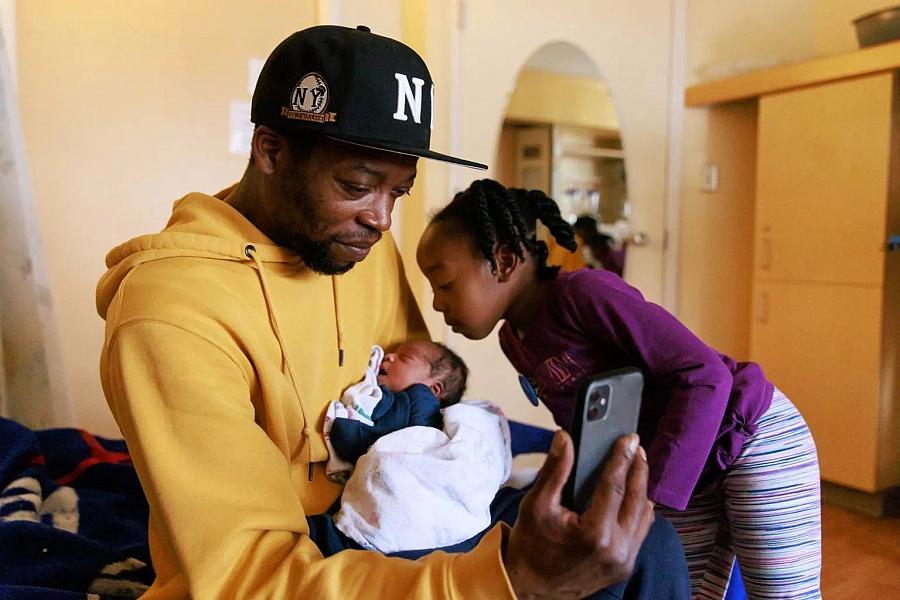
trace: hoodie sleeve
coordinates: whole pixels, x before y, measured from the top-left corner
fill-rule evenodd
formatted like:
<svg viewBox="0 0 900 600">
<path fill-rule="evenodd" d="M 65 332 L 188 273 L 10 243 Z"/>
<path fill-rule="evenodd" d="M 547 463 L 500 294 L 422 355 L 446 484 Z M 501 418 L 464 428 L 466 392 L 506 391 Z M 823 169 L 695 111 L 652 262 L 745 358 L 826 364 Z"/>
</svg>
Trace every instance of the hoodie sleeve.
<svg viewBox="0 0 900 600">
<path fill-rule="evenodd" d="M 241 358 L 193 331 L 163 321 L 137 321 L 121 325 L 111 334 L 101 367 L 107 398 L 126 439 L 150 505 L 152 538 L 176 564 L 164 561 L 157 566 L 156 597 L 235 598 L 514 598 L 501 558 L 501 545 L 507 530 L 495 526 L 470 553 L 461 554 L 436 553 L 416 561 L 386 557 L 375 552 L 343 551 L 325 559 L 307 534 L 309 530 L 288 459 L 259 426 L 250 396 L 252 372 Z"/>
</svg>

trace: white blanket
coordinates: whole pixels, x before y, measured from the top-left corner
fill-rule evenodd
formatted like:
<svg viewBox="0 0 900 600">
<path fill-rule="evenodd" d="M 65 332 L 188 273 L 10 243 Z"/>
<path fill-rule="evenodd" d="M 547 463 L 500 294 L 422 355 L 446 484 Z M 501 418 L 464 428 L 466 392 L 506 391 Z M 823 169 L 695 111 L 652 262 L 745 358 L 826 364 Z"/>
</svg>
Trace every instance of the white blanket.
<svg viewBox="0 0 900 600">
<path fill-rule="evenodd" d="M 480 401 L 465 401 L 444 409 L 444 430 L 418 426 L 402 429 L 379 439 L 359 461 L 343 492 L 341 509 L 334 517 L 338 529 L 364 547 L 386 553 L 448 546 L 468 539 L 488 527 L 491 521 L 489 507 L 500 486 L 509 478 L 511 466 L 510 434 L 506 419 L 494 404 Z"/>
<path fill-rule="evenodd" d="M 371 350 L 367 368 L 361 381 L 347 388 L 343 394 L 340 401 L 332 401 L 328 405 L 324 422 L 324 437 L 329 456 L 326 466 L 325 475 L 329 480 L 342 484 L 346 482 L 354 468 L 353 464 L 340 458 L 334 450 L 330 437 L 330 432 L 335 418 L 344 418 L 360 421 L 368 425 L 372 425 L 371 416 L 375 408 L 382 398 L 382 392 L 377 383 L 377 374 L 384 356 L 384 351 L 379 345 L 374 345 Z"/>
</svg>

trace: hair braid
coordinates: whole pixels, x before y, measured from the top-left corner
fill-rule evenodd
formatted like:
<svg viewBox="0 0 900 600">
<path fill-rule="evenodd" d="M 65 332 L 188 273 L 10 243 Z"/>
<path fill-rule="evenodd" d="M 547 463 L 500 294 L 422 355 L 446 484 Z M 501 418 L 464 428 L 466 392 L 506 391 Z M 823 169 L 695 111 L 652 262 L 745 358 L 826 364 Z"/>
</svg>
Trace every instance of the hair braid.
<svg viewBox="0 0 900 600">
<path fill-rule="evenodd" d="M 529 200 L 534 207 L 536 216 L 548 229 L 556 241 L 571 252 L 575 252 L 577 248 L 577 242 L 575 238 L 573 227 L 561 216 L 557 203 L 542 192 L 533 190 L 527 193 Z"/>
<path fill-rule="evenodd" d="M 523 190 L 511 188 L 506 190 L 504 195 L 512 221 L 518 234 L 517 239 L 523 243 L 533 236 L 535 231 L 534 226 L 533 219 L 526 218 L 527 214 L 523 215 L 521 208 L 522 203 L 520 196 Z"/>
<path fill-rule="evenodd" d="M 524 260 L 524 254 L 521 245 L 526 230 L 521 225 L 521 218 L 517 219 L 518 215 L 515 204 L 509 197 L 507 190 L 498 185 L 492 196 L 494 204 L 494 223 L 498 239 L 506 243 L 520 259 Z"/>
<path fill-rule="evenodd" d="M 475 185 L 481 182 L 476 181 L 470 188 L 470 194 L 474 198 L 477 217 L 474 221 L 474 225 L 478 228 L 478 234 L 476 238 L 479 247 L 482 253 L 490 263 L 493 271 L 497 268 L 493 250 L 496 242 L 496 236 L 494 227 L 492 225 L 491 208 L 491 204 L 485 191 L 481 185 Z"/>
<path fill-rule="evenodd" d="M 549 253 L 546 243 L 536 237 L 536 222 L 540 219 L 559 243 L 571 251 L 575 251 L 576 245 L 572 227 L 560 216 L 558 205 L 541 191 L 515 188 L 506 188 L 496 181 L 484 179 L 473 182 L 466 190 L 456 194 L 452 202 L 434 216 L 431 222 L 451 224 L 471 238 L 480 252 L 490 263 L 493 271 L 498 268 L 493 254 L 497 243 L 506 243 L 518 257 L 524 260 L 525 250 L 533 257 L 537 265 L 537 277 L 544 279 L 554 276 L 559 269 L 546 264 Z"/>
</svg>

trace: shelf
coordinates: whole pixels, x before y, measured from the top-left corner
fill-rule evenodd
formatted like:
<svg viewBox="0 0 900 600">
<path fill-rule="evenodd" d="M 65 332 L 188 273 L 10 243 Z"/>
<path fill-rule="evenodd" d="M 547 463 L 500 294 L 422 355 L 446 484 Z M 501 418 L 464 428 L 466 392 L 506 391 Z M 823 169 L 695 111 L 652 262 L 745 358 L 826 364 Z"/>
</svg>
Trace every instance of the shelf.
<svg viewBox="0 0 900 600">
<path fill-rule="evenodd" d="M 900 68 L 900 40 L 862 49 L 852 53 L 822 58 L 764 69 L 694 85 L 685 90 L 685 106 L 696 107 L 748 99 L 798 88 L 871 74 Z"/>
<path fill-rule="evenodd" d="M 620 149 L 606 148 L 587 146 L 576 146 L 565 146 L 558 151 L 557 156 L 576 158 L 597 158 L 620 159 L 624 159 L 624 151 Z"/>
</svg>

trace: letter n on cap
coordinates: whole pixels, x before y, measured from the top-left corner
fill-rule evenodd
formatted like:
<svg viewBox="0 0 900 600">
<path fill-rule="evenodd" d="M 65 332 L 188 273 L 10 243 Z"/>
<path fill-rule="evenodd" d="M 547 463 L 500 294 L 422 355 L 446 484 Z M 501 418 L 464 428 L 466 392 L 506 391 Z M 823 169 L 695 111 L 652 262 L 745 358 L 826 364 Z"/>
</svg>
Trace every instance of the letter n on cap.
<svg viewBox="0 0 900 600">
<path fill-rule="evenodd" d="M 395 77 L 398 83 L 397 109 L 393 116 L 394 120 L 407 121 L 406 107 L 410 106 L 414 122 L 421 125 L 421 118 L 422 88 L 425 82 L 421 79 L 416 77 L 411 78 L 415 88 L 414 92 L 407 76 L 400 73 L 395 73 Z"/>
</svg>

